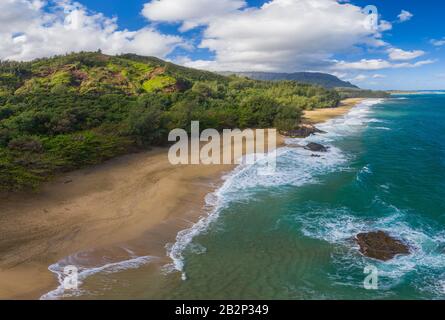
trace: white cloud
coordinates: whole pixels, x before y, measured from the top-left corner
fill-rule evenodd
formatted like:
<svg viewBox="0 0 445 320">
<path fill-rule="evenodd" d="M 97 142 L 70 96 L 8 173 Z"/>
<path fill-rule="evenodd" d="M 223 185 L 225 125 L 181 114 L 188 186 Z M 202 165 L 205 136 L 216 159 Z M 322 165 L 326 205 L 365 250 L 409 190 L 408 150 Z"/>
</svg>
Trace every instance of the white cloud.
<svg viewBox="0 0 445 320">
<path fill-rule="evenodd" d="M 353 77 L 352 82 L 362 82 L 368 79 L 368 76 L 363 74 L 361 74 L 357 75 L 354 79 Z"/>
<path fill-rule="evenodd" d="M 438 60 L 434 60 L 428 59 L 429 60 L 425 60 L 419 61 L 415 63 L 405 63 L 399 64 L 396 66 L 401 67 L 418 67 L 435 63 Z"/>
<path fill-rule="evenodd" d="M 223 0 L 217 1 L 220 14 L 215 15 L 213 10 L 208 15 L 197 8 L 190 8 L 185 12 L 169 13 L 167 9 L 175 4 L 181 8 L 185 8 L 184 0 L 155 0 L 145 6 L 144 14 L 151 19 L 162 22 L 182 22 L 185 28 L 202 23 L 205 27 L 200 47 L 206 48 L 215 53 L 215 60 L 184 61 L 186 65 L 203 69 L 243 71 L 253 70 L 274 71 L 313 70 L 331 66 L 334 53 L 350 52 L 357 44 L 366 44 L 370 46 L 380 46 L 385 44 L 380 38 L 382 32 L 392 27 L 385 21 L 375 30 L 368 27 L 367 16 L 360 7 L 347 3 L 343 4 L 333 0 L 271 0 L 259 8 L 254 7 L 239 9 L 241 1 Z M 186 3 L 190 7 L 199 0 L 194 0 Z M 211 1 L 200 0 L 204 5 Z"/>
<path fill-rule="evenodd" d="M 339 61 L 336 64 L 334 68 L 340 70 L 346 70 L 350 69 L 355 70 L 377 70 L 381 69 L 390 68 L 392 64 L 385 60 L 381 59 L 361 59 L 363 60 L 353 62 Z"/>
<path fill-rule="evenodd" d="M 381 20 L 376 28 L 370 28 L 369 17 L 361 8 L 350 3 L 333 0 L 271 0 L 260 7 L 247 7 L 246 0 L 152 0 L 144 6 L 142 14 L 152 22 L 180 23 L 182 32 L 203 25 L 202 37 L 199 46 L 216 54 L 213 60 L 192 60 L 188 58 L 177 58 L 176 61 L 188 66 L 204 69 L 242 71 L 258 70 L 263 71 L 327 70 L 343 73 L 348 70 L 376 70 L 388 68 L 415 67 L 434 62 L 430 59 L 414 63 L 402 62 L 422 56 L 423 50 L 405 51 L 395 48 L 388 52 L 392 61 L 403 61 L 399 63 L 378 59 L 365 59 L 356 62 L 334 61 L 335 55 L 361 51 L 357 45 L 376 48 L 387 48 L 392 46 L 382 40 L 382 33 L 393 27 L 389 22 Z M 25 60 L 80 50 L 91 51 L 99 49 L 108 54 L 118 54 L 128 52 L 165 58 L 178 46 L 187 47 L 189 43 L 180 36 L 164 34 L 148 23 L 146 27 L 133 31 L 118 29 L 117 18 L 109 18 L 100 13 L 94 13 L 73 0 L 0 0 L 0 59 Z M 443 40 L 436 40 L 436 46 Z"/>
<path fill-rule="evenodd" d="M 348 81 L 349 81 L 352 83 L 359 83 L 376 84 L 378 83 L 377 79 L 381 79 L 386 78 L 386 76 L 381 74 L 359 74 L 354 77 L 347 80 Z"/>
<path fill-rule="evenodd" d="M 342 72 L 332 71 L 331 74 L 339 78 L 340 79 L 344 80 L 348 78 L 348 73 Z"/>
<path fill-rule="evenodd" d="M 91 13 L 81 4 L 67 0 L 61 0 L 51 4 L 38 0 L 1 0 L 0 5 L 0 59 L 15 60 L 26 60 L 74 51 L 86 50 L 93 51 L 100 49 L 107 54 L 117 54 L 129 52 L 145 55 L 152 55 L 164 57 L 176 47 L 184 44 L 183 38 L 176 36 L 164 35 L 149 26 L 136 31 L 118 30 L 116 19 L 108 18 L 99 13 Z"/>
<path fill-rule="evenodd" d="M 443 38 L 439 40 L 433 39 L 430 41 L 432 45 L 433 44 L 435 46 L 444 46 L 445 44 L 445 38 Z"/>
<path fill-rule="evenodd" d="M 408 62 L 400 63 L 393 63 L 386 60 L 380 59 L 361 59 L 363 60 L 353 62 L 339 61 L 338 60 L 333 69 L 340 70 L 376 70 L 396 68 L 413 68 L 418 67 L 436 62 L 435 60 L 423 60 L 413 63 L 406 63 Z"/>
<path fill-rule="evenodd" d="M 246 2 L 242 0 L 162 0 L 153 0 L 145 5 L 141 13 L 147 18 L 154 21 L 177 22 L 182 23 L 181 31 L 185 31 L 200 25 L 206 24 L 219 16 L 224 15 L 237 10 L 246 6 Z"/>
<path fill-rule="evenodd" d="M 391 60 L 403 61 L 410 60 L 417 58 L 424 55 L 426 53 L 425 52 L 421 50 L 405 51 L 401 49 L 395 48 L 390 48 L 389 50 L 388 48 L 388 53 Z"/>
<path fill-rule="evenodd" d="M 398 14 L 399 22 L 404 22 L 408 21 L 412 19 L 414 15 L 411 12 L 404 10 L 403 9 L 399 15 Z"/>
<path fill-rule="evenodd" d="M 378 30 L 381 32 L 387 31 L 392 29 L 392 24 L 389 22 L 384 20 L 380 20 L 379 27 L 378 25 Z"/>
</svg>

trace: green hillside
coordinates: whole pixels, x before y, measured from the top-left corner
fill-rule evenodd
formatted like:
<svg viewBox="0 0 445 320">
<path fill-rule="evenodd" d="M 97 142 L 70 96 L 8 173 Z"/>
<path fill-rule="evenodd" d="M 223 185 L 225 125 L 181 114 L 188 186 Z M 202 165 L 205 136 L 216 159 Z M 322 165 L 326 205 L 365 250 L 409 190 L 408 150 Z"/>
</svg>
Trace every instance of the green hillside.
<svg viewBox="0 0 445 320">
<path fill-rule="evenodd" d="M 386 91 L 379 91 L 362 89 L 346 88 L 336 88 L 337 91 L 342 99 L 353 98 L 386 98 L 390 97 L 390 93 Z"/>
<path fill-rule="evenodd" d="M 73 54 L 28 62 L 0 62 L 0 190 L 12 191 L 35 187 L 55 174 L 98 163 L 116 156 L 151 146 L 165 144 L 168 131 L 174 128 L 188 129 L 192 120 L 200 120 L 202 129 L 215 128 L 220 130 L 225 128 L 268 127 L 274 126 L 282 130 L 288 130 L 298 126 L 303 109 L 337 106 L 340 96 L 336 91 L 324 89 L 320 87 L 292 82 L 266 82 L 219 75 L 178 66 L 155 58 L 132 55 L 108 56 L 99 52 Z"/>
<path fill-rule="evenodd" d="M 325 73 L 313 72 L 306 72 L 284 73 L 262 72 L 225 72 L 221 74 L 228 75 L 235 74 L 257 80 L 270 81 L 279 81 L 286 80 L 295 81 L 308 84 L 317 85 L 327 88 L 335 88 L 339 87 L 359 89 L 354 85 L 349 82 L 341 80 L 337 77 L 333 75 Z"/>
</svg>

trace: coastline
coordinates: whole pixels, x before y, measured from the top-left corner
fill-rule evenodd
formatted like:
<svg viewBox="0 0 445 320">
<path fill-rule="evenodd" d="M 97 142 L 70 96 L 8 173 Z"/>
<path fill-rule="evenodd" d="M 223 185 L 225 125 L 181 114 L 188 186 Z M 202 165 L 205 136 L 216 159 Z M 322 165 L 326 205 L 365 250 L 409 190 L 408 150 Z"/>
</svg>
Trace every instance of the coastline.
<svg viewBox="0 0 445 320">
<path fill-rule="evenodd" d="M 174 241 L 178 232 L 188 227 L 200 218 L 206 195 L 214 191 L 221 184 L 224 173 L 234 170 L 235 165 L 171 165 L 167 158 L 168 148 L 163 148 L 117 158 L 99 165 L 69 173 L 43 185 L 40 191 L 30 194 L 16 194 L 0 201 L 0 248 L 4 253 L 0 260 L 0 298 L 37 299 L 59 285 L 54 274 L 48 270 L 49 266 L 73 254 L 87 251 L 93 260 L 106 255 L 116 258 L 112 262 L 127 260 L 129 256 L 123 256 L 119 248 L 131 248 L 132 255 L 143 256 L 148 255 L 158 257 L 159 263 L 164 264 L 170 262 L 165 249 L 165 245 Z M 277 147 L 284 143 L 283 137 L 278 136 Z"/>
<path fill-rule="evenodd" d="M 324 122 L 336 117 L 342 116 L 348 112 L 354 107 L 367 99 L 365 98 L 352 98 L 346 99 L 341 101 L 340 105 L 336 108 L 332 108 L 318 109 L 309 111 L 305 111 L 303 118 L 303 121 L 312 124 L 316 124 Z"/>
<path fill-rule="evenodd" d="M 48 266 L 67 256 L 81 251 L 101 248 L 129 241 L 165 223 L 178 223 L 181 214 L 203 206 L 210 182 L 217 181 L 223 172 L 231 170 L 231 166 L 172 166 L 168 161 L 165 148 L 122 157 L 97 166 L 73 172 L 43 186 L 42 190 L 35 194 L 27 195 L 14 195 L 0 204 L 1 220 L 1 239 L 3 255 L 0 261 L 0 298 L 37 298 L 58 285 L 54 275 L 48 271 Z"/>
<path fill-rule="evenodd" d="M 171 262 L 166 254 L 165 245 L 174 242 L 178 232 L 190 227 L 201 217 L 206 195 L 216 190 L 222 183 L 222 175 L 234 169 L 235 165 L 201 165 L 173 166 L 169 164 L 166 154 L 167 149 L 158 149 L 151 151 L 121 157 L 100 165 L 67 174 L 43 186 L 42 190 L 34 194 L 10 196 L 7 200 L 0 202 L 1 243 L 2 250 L 7 253 L 0 259 L 0 299 L 9 298 L 18 298 L 35 299 L 59 286 L 55 275 L 48 270 L 48 266 L 74 253 L 88 250 L 96 252 L 92 256 L 102 252 L 113 253 L 118 246 L 130 246 L 139 256 L 148 255 L 160 258 L 159 265 Z M 315 124 L 344 114 L 365 99 L 351 99 L 343 102 L 339 108 L 310 111 L 305 114 L 305 121 Z M 282 145 L 284 141 L 281 136 L 278 146 Z M 148 239 L 149 245 L 140 246 L 141 242 L 147 243 Z"/>
</svg>

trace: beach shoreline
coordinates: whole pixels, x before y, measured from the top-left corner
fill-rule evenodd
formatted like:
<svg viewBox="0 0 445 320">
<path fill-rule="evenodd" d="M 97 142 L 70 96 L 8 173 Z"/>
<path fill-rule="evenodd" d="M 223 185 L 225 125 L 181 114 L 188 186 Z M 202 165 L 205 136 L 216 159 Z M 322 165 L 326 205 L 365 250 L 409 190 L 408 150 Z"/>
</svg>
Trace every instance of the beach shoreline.
<svg viewBox="0 0 445 320">
<path fill-rule="evenodd" d="M 216 190 L 222 183 L 224 174 L 234 170 L 235 165 L 189 165 L 173 166 L 168 162 L 167 149 L 154 149 L 154 150 L 117 158 L 100 165 L 65 174 L 44 185 L 39 192 L 31 194 L 16 194 L 0 201 L 1 250 L 5 253 L 0 260 L 0 299 L 37 299 L 59 285 L 54 274 L 49 271 L 47 267 L 66 257 L 78 252 L 95 250 L 109 254 L 121 245 L 130 246 L 139 255 L 148 255 L 158 257 L 160 265 L 170 262 L 165 249 L 165 244 L 175 242 L 177 232 L 188 228 L 202 216 L 206 196 Z M 310 111 L 305 114 L 305 121 L 315 124 L 344 114 L 364 99 L 354 99 L 344 102 L 339 108 Z M 281 136 L 277 146 L 284 144 L 284 140 Z"/>
<path fill-rule="evenodd" d="M 122 244 L 135 238 L 166 223 L 181 225 L 181 216 L 178 212 L 187 213 L 203 206 L 205 196 L 211 189 L 212 184 L 217 184 L 222 174 L 231 170 L 233 166 L 172 166 L 168 161 L 166 149 L 159 149 L 118 158 L 101 165 L 73 172 L 44 185 L 40 192 L 30 195 L 14 195 L 0 204 L 1 218 L 1 241 L 3 254 L 0 265 L 0 298 L 29 298 L 34 299 L 58 285 L 54 275 L 48 271 L 48 266 L 76 252 L 102 248 Z M 34 290 L 38 282 L 42 290 Z"/>
<path fill-rule="evenodd" d="M 0 200 L 0 248 L 4 254 L 0 259 L 0 299 L 36 299 L 59 285 L 55 275 L 48 270 L 49 266 L 63 259 L 79 252 L 89 252 L 92 259 L 105 255 L 114 262 L 129 259 L 116 250 L 122 247 L 131 248 L 132 255 L 147 255 L 159 257 L 162 262 L 169 262 L 164 245 L 174 242 L 178 232 L 189 227 L 201 217 L 206 195 L 214 191 L 221 185 L 223 175 L 234 169 L 235 165 L 173 165 L 169 163 L 167 147 L 116 158 L 103 164 L 62 175 L 53 181 L 44 184 L 38 192 L 14 194 Z M 284 138 L 278 135 L 277 146 L 284 144 Z"/>
<path fill-rule="evenodd" d="M 309 124 L 313 124 L 313 125 L 327 121 L 333 118 L 341 116 L 349 112 L 352 108 L 356 106 L 367 99 L 364 98 L 351 98 L 349 99 L 342 100 L 339 106 L 335 108 L 326 108 L 313 110 L 309 111 L 305 111 L 303 117 L 303 121 Z"/>
</svg>

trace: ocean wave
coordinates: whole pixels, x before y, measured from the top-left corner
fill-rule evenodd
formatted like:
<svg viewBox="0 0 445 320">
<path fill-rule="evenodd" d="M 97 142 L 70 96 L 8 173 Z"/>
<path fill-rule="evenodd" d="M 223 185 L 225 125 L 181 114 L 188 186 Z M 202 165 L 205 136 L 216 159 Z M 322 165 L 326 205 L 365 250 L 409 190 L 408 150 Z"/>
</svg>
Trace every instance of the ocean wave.
<svg viewBox="0 0 445 320">
<path fill-rule="evenodd" d="M 317 183 L 318 176 L 341 169 L 348 162 L 349 158 L 343 151 L 332 144 L 340 138 L 360 131 L 372 120 L 370 116 L 372 113 L 371 106 L 381 103 L 384 99 L 367 99 L 352 109 L 344 116 L 332 119 L 316 126 L 327 134 L 314 135 L 303 139 L 286 139 L 287 146 L 277 149 L 277 164 L 276 171 L 270 175 L 258 175 L 259 171 L 271 154 L 250 165 L 240 165 L 230 174 L 225 176 L 223 186 L 207 197 L 206 214 L 199 221 L 189 228 L 178 233 L 175 243 L 166 245 L 167 253 L 173 261 L 173 265 L 166 266 L 166 270 L 176 270 L 182 272 L 182 279 L 186 280 L 184 253 L 196 236 L 207 231 L 210 225 L 218 219 L 222 210 L 233 201 L 241 201 L 247 198 L 258 189 L 282 186 L 300 186 L 310 183 Z M 313 155 L 315 153 L 300 147 L 292 147 L 293 144 L 302 146 L 310 142 L 316 142 L 324 144 L 329 148 L 327 153 Z"/>
<path fill-rule="evenodd" d="M 106 273 L 108 274 L 115 273 L 131 269 L 136 269 L 151 262 L 158 258 L 151 256 L 141 256 L 133 257 L 130 259 L 116 262 L 108 263 L 98 266 L 91 267 L 79 266 L 77 256 L 83 253 L 79 253 L 49 266 L 48 270 L 55 274 L 60 285 L 55 289 L 41 296 L 39 300 L 52 300 L 80 296 L 86 293 L 81 287 L 82 283 L 89 277 L 98 273 Z M 77 274 L 78 288 L 74 290 L 66 290 L 64 284 L 66 276 L 63 269 L 68 266 L 75 266 L 78 272 Z"/>
<path fill-rule="evenodd" d="M 367 164 L 359 170 L 356 176 L 356 181 L 361 184 L 365 182 L 367 178 L 373 174 L 370 164 Z"/>
</svg>

